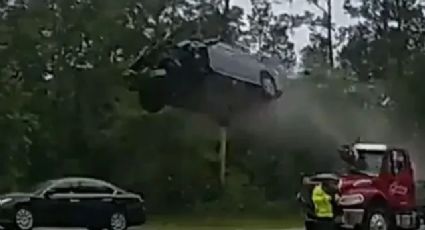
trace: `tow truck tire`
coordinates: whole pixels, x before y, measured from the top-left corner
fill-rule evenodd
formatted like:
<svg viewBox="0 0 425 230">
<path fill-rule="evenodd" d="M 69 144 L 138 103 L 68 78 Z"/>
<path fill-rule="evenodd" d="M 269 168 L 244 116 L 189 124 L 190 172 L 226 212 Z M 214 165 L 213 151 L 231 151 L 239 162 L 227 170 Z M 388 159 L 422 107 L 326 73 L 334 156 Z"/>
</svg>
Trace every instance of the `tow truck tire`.
<svg viewBox="0 0 425 230">
<path fill-rule="evenodd" d="M 384 230 L 394 230 L 396 229 L 394 221 L 391 217 L 388 211 L 384 208 L 379 207 L 375 207 L 368 210 L 367 210 L 365 218 L 363 222 L 362 230 L 377 230 L 375 229 Z M 383 226 L 381 227 L 376 227 L 378 226 Z"/>
</svg>

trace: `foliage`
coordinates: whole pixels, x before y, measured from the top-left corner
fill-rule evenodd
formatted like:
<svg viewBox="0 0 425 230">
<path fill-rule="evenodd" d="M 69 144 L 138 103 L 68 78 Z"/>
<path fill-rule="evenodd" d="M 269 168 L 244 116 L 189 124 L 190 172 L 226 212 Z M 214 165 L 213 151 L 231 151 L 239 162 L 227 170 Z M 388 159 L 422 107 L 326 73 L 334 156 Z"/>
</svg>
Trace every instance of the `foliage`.
<svg viewBox="0 0 425 230">
<path fill-rule="evenodd" d="M 255 47 L 261 53 L 268 55 L 270 55 L 278 60 L 278 62 L 282 63 L 283 67 L 288 70 L 292 70 L 296 64 L 296 56 L 294 48 L 294 44 L 290 39 L 290 33 L 296 28 L 302 25 L 305 16 L 297 15 L 292 15 L 284 13 L 277 15 L 273 14 L 272 2 L 269 0 L 251 0 L 252 12 L 248 16 L 249 28 L 242 38 L 243 42 L 247 43 L 251 47 Z"/>
</svg>

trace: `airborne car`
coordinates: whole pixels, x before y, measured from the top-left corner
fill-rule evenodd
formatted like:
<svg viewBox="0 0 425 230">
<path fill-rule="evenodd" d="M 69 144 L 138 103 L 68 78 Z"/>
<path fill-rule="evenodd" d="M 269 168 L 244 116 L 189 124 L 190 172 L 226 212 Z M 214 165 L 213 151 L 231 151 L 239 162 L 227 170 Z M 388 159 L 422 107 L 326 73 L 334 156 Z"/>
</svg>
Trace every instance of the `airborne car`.
<svg viewBox="0 0 425 230">
<path fill-rule="evenodd" d="M 145 208 L 144 201 L 140 195 L 127 192 L 107 182 L 90 178 L 63 178 L 44 182 L 37 185 L 27 193 L 13 193 L 0 196 L 0 225 L 8 229 L 28 230 L 37 227 L 83 227 L 91 229 L 100 229 L 107 228 L 113 230 L 125 230 L 128 226 L 140 225 L 145 222 Z"/>
<path fill-rule="evenodd" d="M 141 105 L 150 112 L 156 112 L 162 109 L 166 104 L 179 105 L 185 102 L 189 98 L 193 99 L 193 97 L 202 98 L 200 91 L 215 91 L 215 94 L 229 94 L 228 98 L 236 97 L 230 93 L 237 88 L 247 89 L 251 94 L 255 94 L 267 100 L 276 99 L 282 94 L 283 88 L 283 80 L 285 76 L 285 72 L 283 67 L 276 58 L 266 55 L 257 55 L 250 53 L 250 49 L 240 44 L 228 44 L 216 39 L 208 40 L 185 40 L 168 49 L 159 62 L 156 69 L 152 71 L 152 78 L 140 83 L 141 89 L 139 89 Z M 143 60 L 139 59 L 130 68 L 134 70 L 140 70 Z"/>
</svg>

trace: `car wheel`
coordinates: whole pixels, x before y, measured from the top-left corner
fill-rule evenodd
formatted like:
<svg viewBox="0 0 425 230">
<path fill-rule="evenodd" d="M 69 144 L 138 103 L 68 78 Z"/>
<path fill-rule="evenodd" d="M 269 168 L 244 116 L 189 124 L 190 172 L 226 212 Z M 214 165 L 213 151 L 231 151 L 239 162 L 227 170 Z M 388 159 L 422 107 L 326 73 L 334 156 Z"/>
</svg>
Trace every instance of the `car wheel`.
<svg viewBox="0 0 425 230">
<path fill-rule="evenodd" d="M 162 79 L 150 79 L 141 82 L 141 87 L 139 90 L 138 95 L 139 103 L 144 110 L 150 113 L 156 113 L 163 109 L 165 106 L 165 97 L 164 80 Z"/>
<path fill-rule="evenodd" d="M 268 73 L 267 72 L 263 72 L 261 75 L 261 85 L 264 96 L 265 96 L 268 98 L 275 98 L 278 96 L 278 92 L 277 87 L 275 81 L 272 76 Z"/>
<path fill-rule="evenodd" d="M 126 230 L 128 226 L 127 227 L 127 223 L 128 225 L 126 215 L 122 212 L 115 212 L 110 216 L 109 225 L 109 229 L 112 230 Z"/>
<path fill-rule="evenodd" d="M 34 220 L 33 215 L 30 209 L 26 207 L 20 207 L 16 209 L 16 210 L 14 218 L 14 225 L 15 229 L 22 230 L 28 230 L 32 229 L 34 224 Z"/>
<path fill-rule="evenodd" d="M 139 92 L 139 102 L 142 108 L 146 111 L 150 113 L 156 113 L 160 111 L 165 107 L 165 103 L 163 103 L 161 99 L 157 98 L 152 94 L 153 95 L 146 95 L 143 93 Z"/>
</svg>

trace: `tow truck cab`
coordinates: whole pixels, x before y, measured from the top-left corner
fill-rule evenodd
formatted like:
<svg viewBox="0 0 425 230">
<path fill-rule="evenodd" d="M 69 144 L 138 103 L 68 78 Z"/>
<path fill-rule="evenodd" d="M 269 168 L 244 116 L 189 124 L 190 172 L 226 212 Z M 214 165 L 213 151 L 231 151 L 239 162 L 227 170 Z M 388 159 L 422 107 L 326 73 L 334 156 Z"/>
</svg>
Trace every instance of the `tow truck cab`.
<svg viewBox="0 0 425 230">
<path fill-rule="evenodd" d="M 417 197 L 417 193 L 422 194 L 423 186 L 417 187 L 415 179 L 412 164 L 407 150 L 400 148 L 393 148 L 384 144 L 366 143 L 355 143 L 357 144 L 343 146 L 339 151 L 341 157 L 348 165 L 347 171 L 334 177 L 338 184 L 339 198 L 336 203 L 338 212 L 335 219 L 342 228 L 381 229 L 390 229 L 397 227 L 404 229 L 419 229 L 423 211 L 423 204 Z M 313 182 L 317 184 L 320 177 L 317 174 L 303 179 L 303 187 L 310 187 L 306 185 Z"/>
</svg>

